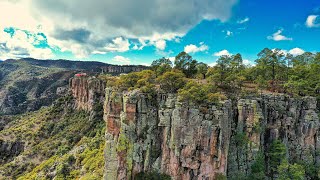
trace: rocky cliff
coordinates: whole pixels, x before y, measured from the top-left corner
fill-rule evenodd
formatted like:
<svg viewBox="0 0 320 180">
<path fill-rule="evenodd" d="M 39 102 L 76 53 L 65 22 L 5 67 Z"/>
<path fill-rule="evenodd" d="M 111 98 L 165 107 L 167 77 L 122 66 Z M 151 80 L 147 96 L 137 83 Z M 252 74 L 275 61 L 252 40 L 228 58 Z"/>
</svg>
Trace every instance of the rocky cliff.
<svg viewBox="0 0 320 180">
<path fill-rule="evenodd" d="M 320 164 L 320 126 L 316 98 L 309 97 L 292 98 L 288 96 L 267 94 L 257 97 L 251 97 L 234 100 L 228 100 L 213 104 L 204 104 L 200 106 L 185 105 L 177 100 L 176 94 L 161 94 L 151 97 L 138 91 L 122 92 L 115 91 L 109 87 L 105 89 L 104 82 L 95 78 L 73 78 L 70 82 L 73 96 L 76 97 L 76 108 L 91 110 L 93 101 L 100 105 L 104 103 L 104 113 L 103 118 L 106 124 L 106 131 L 105 135 L 106 143 L 104 153 L 105 164 L 104 179 L 133 179 L 143 172 L 155 172 L 168 175 L 173 179 L 215 179 L 225 176 L 229 179 L 241 179 L 245 177 L 249 177 L 252 172 L 252 166 L 262 155 L 262 160 L 265 165 L 265 175 L 270 179 L 277 178 L 277 174 L 272 172 L 270 153 L 272 143 L 278 140 L 285 146 L 285 156 L 290 163 L 300 162 L 316 167 Z"/>
<path fill-rule="evenodd" d="M 268 152 L 272 142 L 279 140 L 285 144 L 286 152 L 289 162 L 296 162 L 300 160 L 308 164 L 319 165 L 319 154 L 320 142 L 319 129 L 320 125 L 316 107 L 316 98 L 308 97 L 295 99 L 282 95 L 264 95 L 258 98 L 239 99 L 234 101 L 229 100 L 213 105 L 204 105 L 199 107 L 185 106 L 177 100 L 176 96 L 172 94 L 158 94 L 156 98 L 150 98 L 136 91 L 124 93 L 114 92 L 107 87 L 104 111 L 104 118 L 106 122 L 105 179 L 131 179 L 141 172 L 157 172 L 166 174 L 175 179 L 215 179 L 222 175 L 226 175 L 230 179 L 237 179 L 248 176 L 251 172 L 251 166 L 256 160 L 259 154 L 263 154 L 263 160 L 266 165 L 266 174 L 269 178 L 273 178 L 269 164 L 269 157 Z"/>
<path fill-rule="evenodd" d="M 80 109 L 88 111 L 92 111 L 93 110 L 95 105 L 103 104 L 105 95 L 106 82 L 94 77 L 88 77 L 84 76 L 86 77 L 74 77 L 70 79 L 69 84 L 70 90 L 72 95 L 75 99 L 75 107 L 76 109 Z"/>
</svg>

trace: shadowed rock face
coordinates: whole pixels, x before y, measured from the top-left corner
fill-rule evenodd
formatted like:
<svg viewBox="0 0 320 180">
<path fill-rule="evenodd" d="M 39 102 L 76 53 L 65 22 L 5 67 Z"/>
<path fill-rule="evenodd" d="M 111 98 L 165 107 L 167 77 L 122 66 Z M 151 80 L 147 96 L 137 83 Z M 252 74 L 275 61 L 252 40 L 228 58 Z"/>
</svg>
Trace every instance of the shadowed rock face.
<svg viewBox="0 0 320 180">
<path fill-rule="evenodd" d="M 6 141 L 0 140 L 0 163 L 4 163 L 11 160 L 15 157 L 19 155 L 24 149 L 24 144 L 23 142 L 15 141 L 14 142 L 10 141 Z"/>
</svg>

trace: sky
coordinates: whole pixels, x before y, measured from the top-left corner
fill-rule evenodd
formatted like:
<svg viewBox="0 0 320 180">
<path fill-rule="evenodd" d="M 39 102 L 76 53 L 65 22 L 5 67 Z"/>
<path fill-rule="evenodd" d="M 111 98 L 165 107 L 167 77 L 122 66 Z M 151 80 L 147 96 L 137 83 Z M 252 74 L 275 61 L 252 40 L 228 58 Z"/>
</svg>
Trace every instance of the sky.
<svg viewBox="0 0 320 180">
<path fill-rule="evenodd" d="M 190 54 L 196 60 L 213 65 L 219 56 L 241 53 L 246 64 L 253 64 L 259 52 L 264 48 L 279 48 L 294 55 L 298 55 L 304 52 L 320 52 L 320 0 L 195 0 L 116 0 L 44 0 L 0 0 L 0 60 L 24 58 L 29 57 L 40 59 L 62 59 L 90 61 L 98 61 L 113 64 L 133 64 L 150 65 L 153 60 L 163 57 L 173 59 L 179 52 L 184 51 Z"/>
</svg>

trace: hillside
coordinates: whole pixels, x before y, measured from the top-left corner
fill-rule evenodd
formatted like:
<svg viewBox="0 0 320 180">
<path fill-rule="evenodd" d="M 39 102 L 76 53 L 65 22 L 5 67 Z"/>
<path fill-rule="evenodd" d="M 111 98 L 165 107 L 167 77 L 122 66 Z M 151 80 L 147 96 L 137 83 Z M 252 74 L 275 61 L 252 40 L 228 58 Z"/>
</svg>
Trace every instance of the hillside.
<svg viewBox="0 0 320 180">
<path fill-rule="evenodd" d="M 19 60 L 6 60 L 0 64 L 0 114 L 16 114 L 36 110 L 43 106 L 47 106 L 52 104 L 52 102 L 62 95 L 65 95 L 67 90 L 67 86 L 69 82 L 69 78 L 73 77 L 76 72 L 86 72 L 92 75 L 98 74 L 102 72 L 113 74 L 128 73 L 134 71 L 139 71 L 147 68 L 143 66 L 119 66 L 96 62 L 71 61 L 65 60 L 47 60 L 25 59 L 21 59 Z"/>
</svg>

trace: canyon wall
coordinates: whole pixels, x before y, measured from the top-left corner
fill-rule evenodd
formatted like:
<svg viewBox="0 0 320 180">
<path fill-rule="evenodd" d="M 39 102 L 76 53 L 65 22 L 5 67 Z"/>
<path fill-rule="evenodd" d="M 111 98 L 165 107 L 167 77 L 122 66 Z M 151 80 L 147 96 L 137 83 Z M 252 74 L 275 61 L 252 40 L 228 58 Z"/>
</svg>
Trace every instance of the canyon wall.
<svg viewBox="0 0 320 180">
<path fill-rule="evenodd" d="M 173 179 L 215 179 L 224 175 L 231 179 L 250 176 L 252 164 L 256 162 L 258 156 L 262 155 L 265 166 L 265 174 L 269 179 L 278 177 L 271 172 L 269 153 L 272 142 L 278 140 L 284 144 L 286 151 L 285 155 L 290 162 L 303 162 L 307 164 L 320 165 L 320 150 L 319 119 L 316 99 L 312 97 L 291 98 L 285 95 L 277 95 L 267 94 L 257 97 L 251 97 L 234 100 L 228 100 L 213 104 L 204 104 L 200 106 L 188 106 L 178 101 L 175 94 L 157 94 L 156 97 L 151 97 L 136 90 L 128 92 L 118 92 L 109 87 L 104 90 L 103 83 L 96 80 L 73 79 L 70 84 L 73 94 L 76 98 L 78 108 L 90 110 L 93 102 L 104 103 L 104 113 L 103 118 L 106 123 L 105 168 L 105 179 L 134 179 L 140 172 L 156 172 L 169 175 Z M 95 93 L 97 96 L 89 95 Z"/>
<path fill-rule="evenodd" d="M 71 78 L 69 82 L 70 92 L 72 96 L 76 99 L 75 104 L 75 109 L 80 109 L 88 111 L 92 111 L 93 110 L 95 105 L 102 105 L 105 99 L 105 94 L 106 82 L 94 77 L 82 76 L 84 77 L 75 77 Z"/>
</svg>

